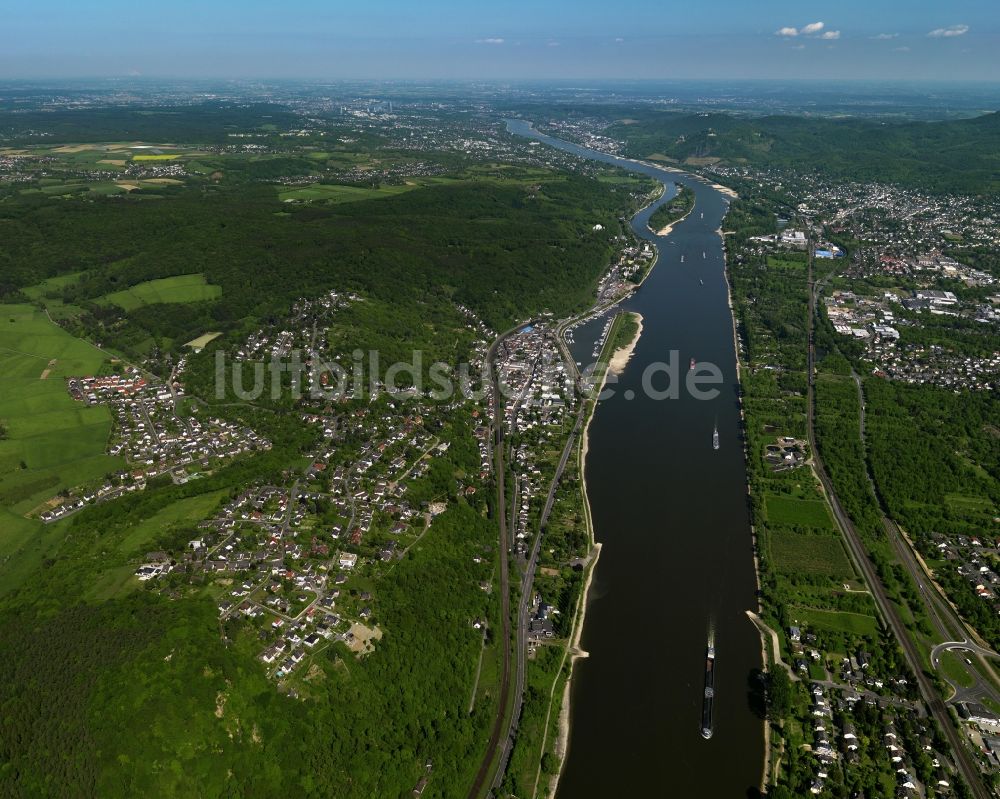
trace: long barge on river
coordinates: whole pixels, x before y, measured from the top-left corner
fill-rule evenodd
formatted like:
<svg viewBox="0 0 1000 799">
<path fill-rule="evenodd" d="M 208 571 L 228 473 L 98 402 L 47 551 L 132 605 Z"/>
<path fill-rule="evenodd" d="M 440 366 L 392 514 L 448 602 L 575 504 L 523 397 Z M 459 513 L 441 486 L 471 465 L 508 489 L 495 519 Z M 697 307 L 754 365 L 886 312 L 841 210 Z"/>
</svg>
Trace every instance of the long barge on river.
<svg viewBox="0 0 1000 799">
<path fill-rule="evenodd" d="M 714 677 L 715 658 L 714 641 L 711 636 L 707 644 L 702 719 L 702 726 L 701 733 L 703 738 L 710 739 L 713 734 Z"/>
</svg>

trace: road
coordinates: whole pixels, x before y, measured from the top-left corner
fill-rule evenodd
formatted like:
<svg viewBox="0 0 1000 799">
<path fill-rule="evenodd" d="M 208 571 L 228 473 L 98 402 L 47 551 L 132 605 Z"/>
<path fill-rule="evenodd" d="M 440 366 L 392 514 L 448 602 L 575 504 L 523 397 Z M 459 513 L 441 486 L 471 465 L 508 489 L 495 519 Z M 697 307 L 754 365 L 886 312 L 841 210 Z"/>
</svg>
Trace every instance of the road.
<svg viewBox="0 0 1000 799">
<path fill-rule="evenodd" d="M 522 572 L 513 642 L 515 656 L 512 680 L 510 647 L 505 647 L 501 676 L 501 687 L 496 717 L 486 751 L 469 794 L 470 799 L 478 799 L 492 772 L 491 788 L 496 789 L 502 780 L 512 751 L 524 698 L 529 619 L 528 612 L 543 532 L 552 509 L 557 488 L 584 423 L 587 404 L 582 398 L 575 423 L 565 445 L 551 482 L 540 519 L 539 529 Z M 491 413 L 494 427 L 494 466 L 497 479 L 497 506 L 500 535 L 500 589 L 501 595 L 502 641 L 511 641 L 509 558 L 510 541 L 507 523 L 507 496 L 505 481 L 503 406 L 496 363 L 496 350 L 507 337 L 532 321 L 519 324 L 500 335 L 488 350 L 487 361 L 492 387 Z M 556 327 L 555 335 L 567 364 L 576 372 L 575 365 L 562 340 L 561 330 L 573 320 L 568 320 Z M 514 488 L 510 517 L 514 518 L 517 492 Z"/>
<path fill-rule="evenodd" d="M 511 731 L 515 718 L 513 713 L 508 712 L 511 695 L 511 653 L 510 649 L 511 635 L 509 570 L 509 539 L 507 527 L 504 450 L 503 407 L 498 374 L 495 361 L 498 347 L 509 336 L 528 323 L 522 323 L 501 334 L 491 345 L 487 354 L 487 365 L 492 385 L 491 409 L 494 443 L 494 467 L 497 484 L 497 497 L 496 508 L 499 532 L 499 566 L 501 609 L 501 647 L 503 655 L 496 717 L 484 755 L 468 795 L 470 799 L 479 799 L 491 773 L 498 751 L 501 751 L 504 764 L 509 755 Z M 502 777 L 502 770 L 497 769 L 497 776 L 491 784 Z"/>
<path fill-rule="evenodd" d="M 976 633 L 965 626 L 964 622 L 917 557 L 911 544 L 901 529 L 885 512 L 880 503 L 881 521 L 898 560 L 904 567 L 912 580 L 925 611 L 940 639 L 946 643 L 938 646 L 932 651 L 930 662 L 941 678 L 951 686 L 955 693 L 947 702 L 968 701 L 981 701 L 985 696 L 1000 703 L 1000 694 L 988 678 L 982 677 L 982 672 L 990 668 L 983 658 L 999 656 L 985 644 L 975 643 Z M 966 688 L 940 669 L 940 652 L 945 649 L 964 649 L 975 655 L 978 664 L 961 661 L 960 666 L 968 675 L 973 684 Z M 860 411 L 860 429 L 862 448 L 866 447 L 865 427 L 866 403 L 862 382 L 857 372 L 852 369 L 852 377 L 857 387 Z M 866 473 L 874 497 L 879 497 L 866 455 Z"/>
<path fill-rule="evenodd" d="M 979 769 L 955 726 L 943 701 L 923 669 L 921 655 L 878 576 L 856 529 L 840 504 L 831 481 L 822 461 L 815 437 L 815 339 L 814 332 L 819 285 L 813 282 L 813 243 L 809 242 L 808 273 L 809 296 L 807 410 L 807 436 L 813 454 L 814 466 L 855 563 L 865 580 L 881 614 L 900 645 L 911 671 L 915 676 L 922 697 L 945 735 L 954 754 L 956 764 L 964 780 L 978 799 L 988 799 L 991 795 L 984 786 Z"/>
</svg>

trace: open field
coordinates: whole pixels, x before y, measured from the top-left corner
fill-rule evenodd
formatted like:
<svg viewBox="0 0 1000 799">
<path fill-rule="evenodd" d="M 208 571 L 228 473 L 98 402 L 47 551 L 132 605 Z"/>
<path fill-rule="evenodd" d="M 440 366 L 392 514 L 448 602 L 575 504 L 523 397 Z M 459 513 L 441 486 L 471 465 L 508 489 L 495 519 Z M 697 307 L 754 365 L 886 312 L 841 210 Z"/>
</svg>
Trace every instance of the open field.
<svg viewBox="0 0 1000 799">
<path fill-rule="evenodd" d="M 769 534 L 771 556 L 776 569 L 781 572 L 820 575 L 841 578 L 851 577 L 854 573 L 840 538 L 836 536 L 806 535 L 792 532 L 776 531 Z"/>
<path fill-rule="evenodd" d="M 180 157 L 180 154 L 135 154 L 133 157 L 133 161 L 169 161 L 174 160 Z"/>
<path fill-rule="evenodd" d="M 163 532 L 173 524 L 186 523 L 192 528 L 190 538 L 197 537 L 195 533 L 196 523 L 210 516 L 216 508 L 221 500 L 228 492 L 224 489 L 179 500 L 168 505 L 156 513 L 132 527 L 119 544 L 118 549 L 122 555 L 140 555 L 152 546 L 156 535 Z"/>
<path fill-rule="evenodd" d="M 781 270 L 802 271 L 806 270 L 806 262 L 803 260 L 795 260 L 779 258 L 774 256 L 767 256 L 767 264 L 768 268 Z"/>
<path fill-rule="evenodd" d="M 24 514 L 37 510 L 60 490 L 91 481 L 123 467 L 123 460 L 105 455 L 111 424 L 111 414 L 106 406 L 87 407 L 72 400 L 66 390 L 64 377 L 96 373 L 105 355 L 90 344 L 75 338 L 48 320 L 43 313 L 27 305 L 0 305 L 0 370 L 5 378 L 0 384 L 0 421 L 7 430 L 6 438 L 0 441 L 0 563 L 4 563 L 5 581 L 13 579 L 6 568 L 37 547 L 44 529 L 40 522 L 24 518 Z"/>
<path fill-rule="evenodd" d="M 74 272 L 65 274 L 50 278 L 33 286 L 23 288 L 21 292 L 33 300 L 40 299 L 52 293 L 57 293 L 62 289 L 79 281 L 83 274 L 82 272 Z"/>
<path fill-rule="evenodd" d="M 163 303 L 192 302 L 216 299 L 221 296 L 222 288 L 207 283 L 202 273 L 197 273 L 147 281 L 124 290 L 106 295 L 99 302 L 115 304 L 127 311 L 146 305 Z"/>
<path fill-rule="evenodd" d="M 219 336 L 222 335 L 221 332 L 207 332 L 185 343 L 184 346 L 198 350 L 204 348 L 209 343 Z"/>
<path fill-rule="evenodd" d="M 957 493 L 945 494 L 945 502 L 951 508 L 959 511 L 974 512 L 984 512 L 988 513 L 993 511 L 994 506 L 992 502 L 989 498 L 965 495 Z"/>
<path fill-rule="evenodd" d="M 805 526 L 823 529 L 833 529 L 833 522 L 825 503 L 821 500 L 811 500 L 772 495 L 768 495 L 765 502 L 767 519 L 773 524 Z"/>
<path fill-rule="evenodd" d="M 296 200 L 304 201 L 323 200 L 332 203 L 342 203 L 389 197 L 394 196 L 418 187 L 417 183 L 409 184 L 386 186 L 379 188 L 368 188 L 340 185 L 315 184 L 307 186 L 283 190 L 278 193 L 279 199 L 283 201 Z"/>
<path fill-rule="evenodd" d="M 278 190 L 278 198 L 283 201 L 305 201 L 320 200 L 332 203 L 343 203 L 391 197 L 422 187 L 462 183 L 463 179 L 447 176 L 409 177 L 404 183 L 397 185 L 383 185 L 378 188 L 318 183 Z M 499 185 L 531 185 L 537 183 L 545 172 L 513 168 L 508 165 L 483 164 L 470 168 L 464 172 L 468 179 Z"/>
<path fill-rule="evenodd" d="M 788 609 L 789 618 L 801 624 L 834 631 L 874 637 L 878 635 L 878 625 L 875 618 L 868 615 L 838 611 L 828 611 L 792 605 Z"/>
</svg>

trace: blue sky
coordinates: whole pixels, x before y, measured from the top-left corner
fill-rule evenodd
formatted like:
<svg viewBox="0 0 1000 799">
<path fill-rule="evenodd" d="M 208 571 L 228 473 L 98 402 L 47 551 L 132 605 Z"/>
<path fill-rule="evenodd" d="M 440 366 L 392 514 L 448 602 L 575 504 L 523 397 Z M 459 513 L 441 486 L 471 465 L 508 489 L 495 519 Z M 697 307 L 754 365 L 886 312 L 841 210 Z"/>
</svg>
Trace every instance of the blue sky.
<svg viewBox="0 0 1000 799">
<path fill-rule="evenodd" d="M 0 78 L 146 75 L 170 77 L 447 78 L 533 79 L 538 78 L 691 78 L 1000 79 L 1000 18 L 996 0 L 953 0 L 935 3 L 879 0 L 798 1 L 780 0 L 634 0 L 628 3 L 557 0 L 494 2 L 439 0 L 268 0 L 173 0 L 163 3 L 115 0 L 51 0 L 43 5 L 0 0 Z"/>
</svg>

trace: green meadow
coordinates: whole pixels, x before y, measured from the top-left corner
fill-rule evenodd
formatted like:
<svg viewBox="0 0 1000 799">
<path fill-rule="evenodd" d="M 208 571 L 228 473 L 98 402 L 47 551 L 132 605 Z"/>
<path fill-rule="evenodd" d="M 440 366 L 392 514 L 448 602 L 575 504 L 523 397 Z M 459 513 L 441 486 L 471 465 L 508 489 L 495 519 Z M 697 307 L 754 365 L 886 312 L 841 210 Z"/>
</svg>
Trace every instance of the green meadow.
<svg viewBox="0 0 1000 799">
<path fill-rule="evenodd" d="M 873 616 L 863 614 L 840 611 L 829 611 L 791 605 L 788 609 L 788 616 L 799 623 L 820 629 L 851 634 L 869 636 L 873 638 L 878 635 L 878 623 Z"/>
<path fill-rule="evenodd" d="M 0 443 L 0 561 L 6 561 L 39 534 L 41 523 L 23 517 L 64 489 L 94 480 L 123 467 L 123 459 L 105 455 L 112 422 L 107 406 L 88 407 L 71 399 L 64 384 L 67 377 L 96 373 L 106 356 L 93 345 L 76 338 L 48 320 L 44 313 L 26 305 L 0 305 L 0 372 L 5 376 L 0 385 L 0 423 L 4 430 Z"/>
<path fill-rule="evenodd" d="M 217 299 L 222 295 L 222 287 L 207 283 L 204 274 L 196 273 L 146 281 L 120 291 L 105 295 L 99 302 L 115 304 L 127 312 L 151 304 L 196 302 Z"/>
<path fill-rule="evenodd" d="M 148 550 L 155 542 L 157 536 L 175 524 L 191 524 L 191 538 L 196 537 L 195 523 L 211 516 L 216 509 L 223 497 L 227 495 L 227 490 L 220 490 L 178 500 L 168 505 L 129 529 L 118 545 L 119 552 L 124 555 L 139 555 Z"/>
<path fill-rule="evenodd" d="M 769 522 L 776 525 L 794 525 L 824 529 L 833 529 L 833 521 L 823 500 L 802 499 L 773 495 L 767 495 L 766 500 L 766 514 Z"/>
</svg>

